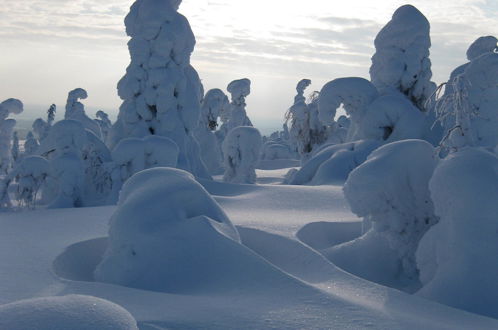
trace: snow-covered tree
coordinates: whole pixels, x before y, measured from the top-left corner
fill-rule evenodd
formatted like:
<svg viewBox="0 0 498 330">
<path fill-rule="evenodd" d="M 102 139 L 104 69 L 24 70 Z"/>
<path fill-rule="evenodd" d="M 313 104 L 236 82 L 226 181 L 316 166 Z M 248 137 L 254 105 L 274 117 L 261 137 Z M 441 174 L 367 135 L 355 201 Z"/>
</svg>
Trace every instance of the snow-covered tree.
<svg viewBox="0 0 498 330">
<path fill-rule="evenodd" d="M 38 141 L 42 141 L 47 138 L 48 135 L 50 130 L 50 127 L 46 121 L 41 118 L 37 118 L 33 123 L 32 126 L 32 130 L 35 134 L 38 140 Z"/>
<path fill-rule="evenodd" d="M 96 114 L 97 119 L 95 119 L 100 128 L 100 136 L 105 143 L 108 139 L 109 134 L 112 127 L 112 124 L 110 119 L 109 118 L 108 114 L 101 110 L 98 110 Z"/>
<path fill-rule="evenodd" d="M 360 134 L 359 129 L 367 110 L 368 105 L 372 103 L 378 96 L 378 92 L 374 85 L 367 80 L 362 78 L 353 77 L 339 78 L 328 83 L 322 88 L 318 102 L 319 116 L 320 120 L 325 124 L 331 126 L 335 124 L 335 119 L 337 110 L 341 105 L 350 119 L 350 125 L 346 140 L 348 142 L 356 140 Z"/>
<path fill-rule="evenodd" d="M 49 163 L 45 158 L 38 156 L 27 156 L 13 169 L 12 176 L 17 183 L 15 194 L 17 202 L 19 207 L 33 208 L 36 204 L 42 186 L 46 181 L 47 178 L 50 174 L 50 167 Z"/>
<path fill-rule="evenodd" d="M 180 151 L 178 166 L 200 177 L 210 177 L 201 159 L 198 144 L 193 135 L 199 121 L 201 99 L 204 93 L 198 74 L 190 64 L 190 57 L 195 45 L 195 39 L 187 19 L 177 12 L 181 0 L 136 0 L 125 19 L 126 31 L 131 38 L 128 44 L 131 58 L 131 62 L 125 75 L 118 84 L 118 94 L 123 101 L 117 121 L 112 127 L 110 143 L 112 148 L 121 140 L 129 137 L 142 138 L 149 135 L 157 135 L 171 138 L 178 146 Z"/>
<path fill-rule="evenodd" d="M 212 89 L 207 92 L 202 102 L 200 119 L 198 128 L 195 131 L 195 137 L 199 142 L 201 154 L 201 157 L 209 172 L 212 174 L 221 173 L 223 157 L 222 159 L 221 147 L 215 134 L 216 129 L 218 126 L 218 119 L 221 113 L 227 112 L 227 108 L 229 107 L 229 102 L 227 96 L 219 89 Z"/>
<path fill-rule="evenodd" d="M 13 134 L 13 139 L 11 152 L 12 160 L 12 166 L 14 167 L 16 163 L 20 160 L 20 155 L 21 157 L 20 150 L 18 133 L 16 130 Z"/>
<path fill-rule="evenodd" d="M 216 201 L 191 174 L 181 170 L 169 168 L 155 168 L 139 172 L 126 182 L 121 191 L 117 208 L 110 220 L 109 243 L 103 259 L 97 267 L 94 274 L 97 281 L 110 283 L 149 290 L 169 292 L 190 292 L 211 282 L 219 282 L 231 261 L 219 257 L 240 242 L 238 232 Z"/>
<path fill-rule="evenodd" d="M 8 119 L 10 114 L 20 114 L 23 110 L 23 106 L 22 102 L 16 99 L 11 99 L 4 100 L 0 105 L 0 175 L 6 175 L 11 167 L 12 155 L 11 153 L 12 143 L 13 130 L 17 122 L 13 119 Z"/>
<path fill-rule="evenodd" d="M 67 103 L 66 103 L 64 119 L 69 120 L 73 120 L 77 121 L 81 123 L 85 129 L 92 131 L 95 135 L 101 138 L 101 133 L 99 125 L 96 122 L 86 115 L 85 111 L 84 106 L 80 101 L 88 97 L 87 91 L 81 88 L 76 88 L 68 93 Z"/>
<path fill-rule="evenodd" d="M 429 58 L 429 49 L 431 45 L 430 34 L 430 24 L 424 15 L 417 9 L 410 5 L 404 5 L 396 10 L 391 20 L 378 34 L 375 39 L 376 52 L 373 56 L 370 71 L 371 81 L 381 94 L 387 94 L 400 92 L 408 97 L 420 110 L 425 111 L 425 104 L 436 89 L 436 85 L 432 81 L 431 62 Z"/>
<path fill-rule="evenodd" d="M 47 111 L 47 124 L 50 126 L 52 126 L 55 120 L 56 109 L 57 109 L 56 105 L 54 104 L 52 104 Z"/>
<path fill-rule="evenodd" d="M 344 186 L 344 193 L 353 212 L 364 219 L 364 235 L 358 239 L 333 248 L 327 253 L 328 257 L 346 270 L 369 279 L 412 292 L 420 287 L 418 270 L 415 259 L 415 254 L 420 240 L 427 230 L 437 222 L 429 190 L 429 182 L 437 162 L 433 146 L 423 140 L 404 140 L 382 146 L 373 152 L 364 163 L 351 172 Z M 355 254 L 359 252 L 364 255 L 360 258 Z"/>
<path fill-rule="evenodd" d="M 246 78 L 238 80 L 232 81 L 227 87 L 228 92 L 231 94 L 230 113 L 230 117 L 227 124 L 227 131 L 240 126 L 253 126 L 252 123 L 248 117 L 246 111 L 246 103 L 245 98 L 250 94 L 251 90 L 251 81 Z"/>
<path fill-rule="evenodd" d="M 29 156 L 30 155 L 34 155 L 36 152 L 39 146 L 39 144 L 37 140 L 35 138 L 32 132 L 33 131 L 29 131 L 26 137 L 26 139 L 24 143 L 24 154 Z"/>
<path fill-rule="evenodd" d="M 252 184 L 256 182 L 256 174 L 255 169 L 260 157 L 260 153 L 262 145 L 262 136 L 256 128 L 245 126 L 240 126 L 230 130 L 223 143 L 224 164 L 225 170 L 223 179 L 227 182 Z"/>
</svg>

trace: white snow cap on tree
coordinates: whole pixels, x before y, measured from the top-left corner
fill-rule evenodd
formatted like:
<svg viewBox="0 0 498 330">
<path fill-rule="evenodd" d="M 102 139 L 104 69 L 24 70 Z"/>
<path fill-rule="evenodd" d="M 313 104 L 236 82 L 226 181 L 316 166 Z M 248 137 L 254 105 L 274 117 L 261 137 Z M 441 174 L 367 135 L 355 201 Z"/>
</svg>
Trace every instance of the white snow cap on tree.
<svg viewBox="0 0 498 330">
<path fill-rule="evenodd" d="M 483 36 L 474 41 L 467 50 L 466 55 L 468 60 L 471 61 L 486 53 L 490 53 L 498 50 L 498 39 L 493 36 Z"/>
<path fill-rule="evenodd" d="M 255 170 L 257 163 L 259 160 L 262 143 L 262 139 L 261 135 L 257 129 L 252 127 L 242 126 L 230 130 L 223 143 L 223 148 L 225 171 L 223 181 L 235 183 L 243 183 L 252 184 L 256 182 L 256 174 Z"/>
<path fill-rule="evenodd" d="M 231 96 L 231 101 L 230 118 L 228 122 L 228 130 L 241 126 L 253 126 L 249 118 L 248 117 L 245 109 L 246 105 L 245 99 L 250 93 L 251 81 L 246 78 L 242 79 L 233 81 L 228 85 L 227 89 Z"/>
<path fill-rule="evenodd" d="M 378 92 L 374 85 L 365 79 L 356 77 L 350 77 L 346 78 L 338 78 L 326 84 L 321 90 L 318 102 L 319 117 L 322 122 L 327 125 L 333 124 L 337 109 L 342 105 L 344 109 L 351 119 L 351 123 L 348 134 L 347 141 L 353 141 L 358 133 L 359 126 L 367 110 L 367 106 L 378 97 Z"/>
<path fill-rule="evenodd" d="M 83 127 L 93 132 L 96 136 L 101 137 L 100 127 L 96 122 L 86 115 L 83 104 L 78 100 L 86 99 L 88 96 L 87 91 L 81 88 L 76 88 L 68 93 L 67 103 L 66 103 L 64 119 L 68 120 L 68 119 L 77 121 L 81 123 Z"/>
<path fill-rule="evenodd" d="M 373 56 L 370 71 L 371 81 L 382 95 L 398 91 L 406 95 L 419 109 L 424 110 L 425 101 L 434 93 L 436 85 L 430 80 L 432 76 L 431 67 L 431 62 L 429 58 L 429 49 L 431 45 L 430 34 L 430 24 L 424 15 L 412 5 L 404 5 L 395 11 L 390 22 L 380 31 L 375 39 L 376 52 Z"/>
<path fill-rule="evenodd" d="M 200 177 L 210 178 L 200 158 L 197 141 L 193 138 L 193 131 L 198 125 L 203 88 L 197 73 L 190 64 L 190 57 L 195 45 L 195 38 L 186 18 L 177 12 L 180 1 L 138 0 L 133 3 L 125 20 L 126 30 L 131 39 L 128 44 L 131 60 L 125 75 L 118 84 L 118 94 L 123 101 L 117 121 L 114 125 L 111 134 L 110 144 L 113 148 L 120 140 L 129 137 L 142 138 L 148 135 L 156 135 L 168 137 L 178 145 L 180 151 L 178 166 Z"/>
<path fill-rule="evenodd" d="M 4 101 L 0 104 L 0 174 L 6 174 L 9 169 L 11 165 L 11 156 L 12 138 L 13 132 L 16 122 L 14 119 L 7 119 L 10 114 L 20 114 L 23 110 L 23 105 L 21 101 L 16 99 L 11 98 Z"/>
<path fill-rule="evenodd" d="M 181 170 L 169 168 L 153 168 L 138 173 L 125 183 L 120 194 L 118 206 L 112 217 L 110 222 L 108 247 L 103 259 L 95 271 L 95 279 L 99 281 L 143 289 L 170 292 L 192 292 L 210 282 L 216 282 L 220 276 L 224 278 L 225 251 L 220 248 L 220 242 L 225 249 L 240 242 L 238 232 L 216 201 L 194 178 L 191 174 Z"/>
</svg>

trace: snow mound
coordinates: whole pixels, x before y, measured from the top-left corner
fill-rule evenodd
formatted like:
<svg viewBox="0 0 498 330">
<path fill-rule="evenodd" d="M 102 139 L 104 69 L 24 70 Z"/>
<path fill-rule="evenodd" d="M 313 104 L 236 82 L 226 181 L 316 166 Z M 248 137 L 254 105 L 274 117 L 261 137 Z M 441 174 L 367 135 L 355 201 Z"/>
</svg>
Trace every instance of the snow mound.
<svg viewBox="0 0 498 330">
<path fill-rule="evenodd" d="M 389 285 L 404 289 L 411 290 L 418 285 L 418 271 L 415 259 L 415 254 L 419 241 L 429 228 L 437 222 L 429 192 L 429 182 L 437 162 L 434 155 L 434 148 L 427 142 L 420 140 L 405 140 L 386 145 L 376 150 L 368 157 L 367 161 L 353 171 L 344 186 L 344 192 L 353 212 L 364 219 L 365 230 L 371 226 L 365 237 L 347 244 L 345 249 L 339 245 L 331 256 L 333 261 L 335 257 L 345 260 L 354 258 L 350 254 L 358 248 L 353 245 L 360 245 L 366 257 L 376 249 L 368 249 L 369 244 L 382 244 L 382 248 L 389 248 L 396 257 L 397 268 L 393 269 L 393 263 L 387 265 L 385 271 L 379 266 L 382 262 L 373 258 L 364 257 L 368 264 L 362 265 L 366 270 L 360 270 L 364 275 L 373 263 L 378 263 L 377 268 L 388 278 L 399 279 L 398 283 Z M 374 243 L 375 238 L 386 242 Z M 378 275 L 374 275 L 374 279 L 378 279 Z M 349 270 L 347 264 L 345 269 Z"/>
<path fill-rule="evenodd" d="M 425 285 L 417 294 L 454 307 L 496 318 L 498 317 L 498 264 L 497 260 L 498 250 L 498 207 L 496 202 L 498 198 L 498 158 L 494 154 L 478 149 L 468 148 L 451 155 L 442 161 L 435 171 L 430 183 L 431 196 L 434 202 L 436 214 L 441 218 L 440 222 L 429 230 L 421 241 L 417 254 L 417 263 L 421 271 L 421 280 Z"/>
<path fill-rule="evenodd" d="M 167 292 L 201 292 L 240 289 L 247 283 L 251 285 L 262 280 L 261 276 L 280 277 L 271 266 L 242 246 L 237 231 L 221 208 L 208 193 L 189 173 L 179 170 L 167 168 L 157 168 L 143 171 L 133 176 L 123 187 L 117 209 L 111 219 L 109 233 L 109 245 L 103 260 L 98 266 L 95 272 L 95 280 L 148 290 Z M 260 283 L 256 285 L 266 286 L 268 284 Z"/>
<path fill-rule="evenodd" d="M 11 330 L 93 330 L 97 329 L 102 330 L 138 330 L 137 323 L 131 314 L 120 306 L 109 301 L 94 297 L 78 295 L 67 295 L 69 296 L 27 299 L 4 305 L 0 305 L 0 329 Z"/>
<path fill-rule="evenodd" d="M 334 184 L 343 184 L 352 170 L 365 161 L 370 153 L 381 145 L 381 142 L 373 140 L 361 140 L 359 141 L 328 146 L 319 152 L 307 162 L 295 173 L 289 178 L 288 182 L 293 185 L 302 185 L 309 184 L 313 185 Z"/>
<path fill-rule="evenodd" d="M 356 239 L 361 235 L 362 227 L 361 222 L 312 222 L 304 226 L 296 233 L 296 237 L 301 241 L 314 249 L 319 250 L 325 249 L 343 243 Z"/>
</svg>

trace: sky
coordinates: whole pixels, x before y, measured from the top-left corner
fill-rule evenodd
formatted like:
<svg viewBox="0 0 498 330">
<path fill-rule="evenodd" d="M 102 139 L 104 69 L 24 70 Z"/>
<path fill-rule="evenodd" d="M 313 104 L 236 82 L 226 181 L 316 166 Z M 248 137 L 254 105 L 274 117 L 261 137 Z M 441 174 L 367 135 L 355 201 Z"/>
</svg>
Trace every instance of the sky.
<svg viewBox="0 0 498 330">
<path fill-rule="evenodd" d="M 394 11 L 407 2 L 395 0 L 340 0 L 184 0 L 179 11 L 188 18 L 198 41 L 191 62 L 198 71 L 206 90 L 219 87 L 224 90 L 233 79 L 248 78 L 252 80 L 252 93 L 247 99 L 247 111 L 256 126 L 263 129 L 276 128 L 283 123 L 283 116 L 295 97 L 295 86 L 300 79 L 307 78 L 314 82 L 307 92 L 318 90 L 327 82 L 335 78 L 353 76 L 368 78 L 370 59 L 375 51 L 373 43 L 376 34 L 390 19 Z M 68 91 L 78 87 L 86 88 L 90 97 L 84 101 L 90 116 L 97 109 L 103 109 L 115 117 L 121 102 L 117 95 L 116 84 L 123 75 L 129 61 L 123 20 L 133 0 L 0 0 L 0 100 L 12 97 L 21 99 L 26 105 L 25 117 L 36 115 L 42 116 L 51 103 L 56 103 L 62 113 Z M 444 82 L 453 68 L 465 62 L 465 52 L 472 41 L 483 35 L 498 35 L 498 0 L 417 0 L 412 2 L 431 22 L 433 80 L 438 83 Z"/>
</svg>

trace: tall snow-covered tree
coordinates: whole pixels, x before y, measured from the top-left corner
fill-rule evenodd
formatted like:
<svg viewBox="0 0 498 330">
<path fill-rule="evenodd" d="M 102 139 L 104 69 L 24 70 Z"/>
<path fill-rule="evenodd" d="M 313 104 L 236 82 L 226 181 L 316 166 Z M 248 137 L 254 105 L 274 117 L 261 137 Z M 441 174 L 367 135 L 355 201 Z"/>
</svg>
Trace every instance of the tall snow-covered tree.
<svg viewBox="0 0 498 330">
<path fill-rule="evenodd" d="M 96 122 L 86 115 L 84 105 L 79 101 L 88 97 L 87 91 L 81 88 L 76 88 L 68 93 L 68 97 L 65 109 L 64 119 L 69 120 L 73 120 L 77 121 L 81 123 L 85 129 L 92 131 L 95 135 L 101 138 L 101 134 L 99 125 Z"/>
<path fill-rule="evenodd" d="M 112 122 L 109 118 L 108 114 L 101 110 L 98 110 L 96 114 L 97 119 L 95 119 L 100 128 L 101 138 L 105 143 L 108 139 L 109 134 L 112 126 Z"/>
<path fill-rule="evenodd" d="M 124 138 L 131 137 L 142 138 L 148 135 L 157 135 L 171 138 L 178 146 L 180 151 L 178 166 L 200 177 L 210 177 L 200 157 L 199 146 L 193 135 L 194 130 L 198 125 L 203 88 L 197 73 L 190 63 L 190 57 L 195 45 L 195 38 L 187 19 L 177 11 L 182 0 L 136 0 L 125 19 L 126 31 L 131 38 L 128 44 L 131 60 L 125 75 L 118 84 L 118 94 L 123 101 L 118 118 L 112 129 L 110 142 L 111 148 Z"/>
<path fill-rule="evenodd" d="M 13 130 L 17 122 L 13 119 L 8 119 L 10 114 L 20 114 L 23 110 L 23 106 L 22 102 L 16 99 L 11 99 L 4 100 L 0 105 L 0 175 L 7 174 L 11 166 L 12 156 L 11 152 L 12 144 Z"/>
<path fill-rule="evenodd" d="M 256 181 L 256 174 L 255 169 L 260 157 L 260 153 L 262 145 L 262 136 L 256 128 L 247 126 L 240 126 L 230 130 L 223 143 L 223 149 L 225 173 L 223 178 L 225 182 L 254 184 Z"/>
<path fill-rule="evenodd" d="M 26 137 L 26 139 L 24 143 L 24 154 L 29 156 L 30 155 L 34 155 L 39 146 L 39 144 L 37 140 L 35 138 L 32 132 L 33 131 L 29 131 Z"/>
<path fill-rule="evenodd" d="M 430 24 L 424 15 L 416 7 L 409 5 L 404 5 L 396 10 L 391 20 L 378 34 L 375 39 L 376 52 L 373 56 L 370 71 L 371 81 L 381 94 L 387 94 L 395 92 L 399 92 L 405 95 L 422 111 L 426 111 L 425 104 L 436 89 L 436 85 L 432 81 L 431 62 L 429 58 L 429 49 L 431 45 L 430 34 Z"/>
</svg>

